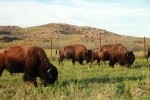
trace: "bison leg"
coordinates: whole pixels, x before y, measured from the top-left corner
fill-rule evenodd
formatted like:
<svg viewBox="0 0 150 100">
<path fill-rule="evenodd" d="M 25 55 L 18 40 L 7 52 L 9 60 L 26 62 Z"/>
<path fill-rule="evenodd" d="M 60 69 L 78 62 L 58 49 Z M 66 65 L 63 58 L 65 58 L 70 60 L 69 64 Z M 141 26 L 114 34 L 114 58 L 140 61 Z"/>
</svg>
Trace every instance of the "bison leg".
<svg viewBox="0 0 150 100">
<path fill-rule="evenodd" d="M 29 80 L 30 84 L 31 82 L 36 88 L 37 86 L 36 77 L 31 77 Z"/>
<path fill-rule="evenodd" d="M 37 85 L 36 78 L 29 78 L 31 77 L 26 74 L 24 74 L 23 79 L 24 82 L 29 82 L 33 84 L 34 84 L 35 87 L 37 87 Z"/>
<path fill-rule="evenodd" d="M 60 58 L 58 58 L 58 62 L 60 66 Z"/>
<path fill-rule="evenodd" d="M 100 59 L 97 59 L 97 63 L 100 67 Z"/>
<path fill-rule="evenodd" d="M 79 61 L 79 64 L 83 65 L 83 61 Z"/>
<path fill-rule="evenodd" d="M 80 65 L 83 65 L 83 58 L 79 57 L 78 59 L 77 57 L 77 61 L 78 61 Z"/>
<path fill-rule="evenodd" d="M 36 81 L 36 77 L 33 77 L 32 82 L 36 88 L 38 86 Z"/>
<path fill-rule="evenodd" d="M 28 81 L 28 79 L 27 74 L 24 74 L 23 76 L 23 80 L 24 82 Z"/>
<path fill-rule="evenodd" d="M 43 85 L 46 86 L 48 85 L 49 79 L 47 73 L 46 73 L 41 70 L 40 71 L 40 76 L 39 76 Z"/>
<path fill-rule="evenodd" d="M 92 58 L 90 62 L 90 68 L 92 64 L 96 59 L 94 58 Z M 97 59 L 97 64 L 100 66 L 100 59 Z"/>
<path fill-rule="evenodd" d="M 110 59 L 109 64 L 109 66 L 114 67 L 114 63 L 115 64 L 113 60 L 114 59 Z"/>
<path fill-rule="evenodd" d="M 61 62 L 62 66 L 63 64 L 62 63 L 64 58 L 58 58 L 59 66 Z"/>
<path fill-rule="evenodd" d="M 33 75 L 29 73 L 25 73 L 23 77 L 23 81 L 26 82 L 28 81 L 29 82 L 33 84 L 34 84 L 35 87 L 37 87 L 36 77 Z"/>
<path fill-rule="evenodd" d="M 90 63 L 90 67 L 92 64 L 95 60 L 96 59 L 91 59 Z"/>
<path fill-rule="evenodd" d="M 73 66 L 75 63 L 75 59 L 72 59 Z"/>
<path fill-rule="evenodd" d="M 91 67 L 92 63 L 90 60 L 90 66 L 88 67 Z"/>
</svg>

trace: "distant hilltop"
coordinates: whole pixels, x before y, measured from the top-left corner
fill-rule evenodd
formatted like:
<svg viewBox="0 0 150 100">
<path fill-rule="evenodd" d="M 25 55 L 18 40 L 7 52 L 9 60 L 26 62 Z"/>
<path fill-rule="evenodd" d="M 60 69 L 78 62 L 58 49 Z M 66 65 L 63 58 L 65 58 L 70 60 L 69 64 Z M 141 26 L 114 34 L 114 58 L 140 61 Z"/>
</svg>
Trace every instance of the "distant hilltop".
<svg viewBox="0 0 150 100">
<path fill-rule="evenodd" d="M 10 32 L 15 31 L 19 29 L 21 29 L 21 27 L 15 26 L 0 26 L 0 31 L 5 31 Z"/>
<path fill-rule="evenodd" d="M 28 32 L 28 33 L 32 32 L 32 34 L 36 33 L 37 34 L 52 34 L 50 33 L 57 34 L 61 34 L 66 35 L 75 34 L 89 36 L 91 35 L 96 37 L 99 36 L 100 32 L 103 35 L 115 35 L 119 36 L 118 34 L 108 31 L 104 29 L 95 28 L 87 26 L 80 26 L 72 25 L 61 23 L 49 23 L 49 24 L 38 26 L 29 27 L 25 28 L 22 28 L 18 26 L 0 26 L 0 30 L 1 34 L 3 32 L 7 32 L 14 33 L 21 32 L 25 33 Z"/>
</svg>

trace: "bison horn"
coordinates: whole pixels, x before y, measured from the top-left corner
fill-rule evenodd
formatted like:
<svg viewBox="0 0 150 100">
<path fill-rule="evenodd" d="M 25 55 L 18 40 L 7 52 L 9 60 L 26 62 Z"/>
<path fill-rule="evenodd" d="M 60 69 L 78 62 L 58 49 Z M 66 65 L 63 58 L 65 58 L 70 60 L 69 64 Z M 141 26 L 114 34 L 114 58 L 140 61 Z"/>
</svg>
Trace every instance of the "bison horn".
<svg viewBox="0 0 150 100">
<path fill-rule="evenodd" d="M 52 68 L 52 67 L 48 69 L 47 72 L 48 74 Z"/>
<path fill-rule="evenodd" d="M 128 52 L 127 55 L 128 56 L 129 56 Z"/>
</svg>

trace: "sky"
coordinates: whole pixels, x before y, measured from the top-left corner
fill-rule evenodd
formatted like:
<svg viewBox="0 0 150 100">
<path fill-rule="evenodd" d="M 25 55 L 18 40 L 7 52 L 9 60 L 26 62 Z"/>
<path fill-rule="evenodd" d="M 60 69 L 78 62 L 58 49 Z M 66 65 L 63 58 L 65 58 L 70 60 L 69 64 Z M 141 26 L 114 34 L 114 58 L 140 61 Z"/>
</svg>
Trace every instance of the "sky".
<svg viewBox="0 0 150 100">
<path fill-rule="evenodd" d="M 79 26 L 88 26 L 106 30 L 117 34 L 130 36 L 141 37 L 150 37 L 150 0 L 0 0 L 0 26 L 7 25 L 12 25 L 19 26 L 24 28 L 26 27 L 37 26 L 46 24 L 51 23 L 64 23 Z"/>
</svg>

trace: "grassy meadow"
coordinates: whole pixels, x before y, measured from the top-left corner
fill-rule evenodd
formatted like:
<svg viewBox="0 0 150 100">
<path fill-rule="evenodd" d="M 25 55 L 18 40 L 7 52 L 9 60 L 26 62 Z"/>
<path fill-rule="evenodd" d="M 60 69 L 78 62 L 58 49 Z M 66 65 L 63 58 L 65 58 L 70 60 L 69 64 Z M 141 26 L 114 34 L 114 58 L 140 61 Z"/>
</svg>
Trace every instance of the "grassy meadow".
<svg viewBox="0 0 150 100">
<path fill-rule="evenodd" d="M 137 58 L 132 66 L 129 68 L 122 67 L 118 65 L 116 65 L 114 69 L 108 66 L 108 62 L 104 63 L 101 63 L 101 67 L 100 65 L 99 67 L 95 61 L 91 67 L 89 67 L 89 64 L 84 63 L 84 65 L 80 65 L 76 62 L 74 66 L 73 66 L 71 61 L 67 60 L 63 61 L 64 66 L 60 65 L 59 67 L 57 60 L 58 54 L 57 56 L 53 50 L 53 58 L 50 58 L 50 50 L 45 50 L 50 60 L 50 62 L 56 66 L 58 70 L 59 74 L 58 79 L 54 85 L 54 86 L 49 85 L 48 87 L 45 87 L 40 84 L 40 79 L 38 78 L 37 77 L 38 87 L 36 88 L 31 84 L 24 83 L 22 80 L 22 73 L 10 75 L 5 69 L 0 79 L 0 100 L 150 100 L 150 60 L 148 63 L 147 60 L 141 58 Z"/>
</svg>

